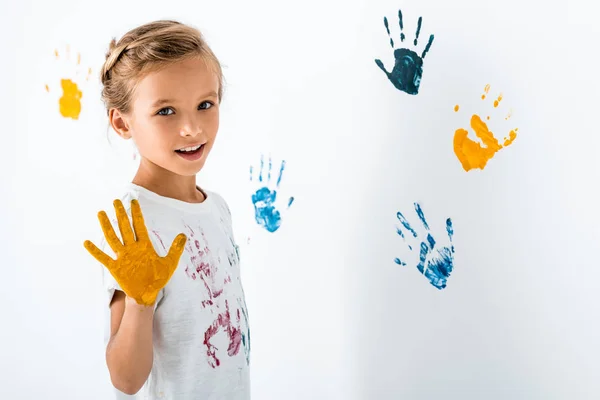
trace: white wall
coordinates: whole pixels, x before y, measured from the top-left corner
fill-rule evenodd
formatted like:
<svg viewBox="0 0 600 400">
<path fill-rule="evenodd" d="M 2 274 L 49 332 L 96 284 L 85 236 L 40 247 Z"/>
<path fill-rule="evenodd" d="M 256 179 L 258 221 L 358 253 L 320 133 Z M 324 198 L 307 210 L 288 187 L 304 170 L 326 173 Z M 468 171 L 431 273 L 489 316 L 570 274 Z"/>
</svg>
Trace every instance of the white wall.
<svg viewBox="0 0 600 400">
<path fill-rule="evenodd" d="M 110 39 L 139 24 L 161 18 L 176 18 L 200 28 L 225 66 L 227 83 L 219 141 L 199 182 L 223 194 L 233 210 L 251 321 L 253 399 L 504 399 L 593 399 L 600 388 L 598 303 L 597 284 L 600 274 L 596 257 L 600 235 L 596 115 L 599 65 L 595 43 L 599 37 L 591 6 L 580 0 L 567 3 L 526 1 L 306 1 L 297 4 L 277 2 L 101 2 L 91 9 L 88 2 L 65 1 L 19 3 L 11 12 L 3 7 L 3 109 L 9 117 L 2 138 L 2 199 L 3 309 L 0 398 L 108 399 L 112 393 L 104 362 L 100 266 L 83 250 L 82 241 L 101 238 L 96 214 L 136 170 L 129 145 L 112 136 L 112 146 L 106 141 L 107 125 L 99 96 L 98 71 Z M 398 210 L 417 226 L 414 202 L 421 204 L 438 245 L 444 245 L 444 220 L 452 217 L 456 252 L 453 271 L 444 290 L 434 289 L 414 266 L 394 264 L 394 257 L 410 260 L 411 254 L 396 232 Z M 479 97 L 486 83 L 491 85 L 491 98 L 502 91 L 504 99 L 489 125 L 501 138 L 508 128 L 519 127 L 516 142 L 498 153 L 484 169 L 465 172 L 451 149 L 455 129 L 468 127 L 469 115 L 487 111 Z M 397 7 L 402 9 L 408 45 L 413 38 L 418 16 L 424 16 L 418 52 L 432 32 L 436 38 L 427 56 L 419 94 L 413 97 L 394 88 L 373 61 L 380 57 L 389 69 L 393 60 L 382 18 L 386 15 L 397 40 Z M 280 195 L 296 197 L 278 232 L 269 234 L 254 224 L 248 167 L 259 162 L 262 153 L 287 162 Z M 82 83 L 82 112 L 78 121 L 62 118 L 57 111 L 58 81 L 78 69 L 66 60 L 56 61 L 52 53 L 68 46 L 82 57 L 82 68 L 93 67 L 92 80 Z M 514 113 L 508 122 L 501 118 L 510 107 Z"/>
</svg>

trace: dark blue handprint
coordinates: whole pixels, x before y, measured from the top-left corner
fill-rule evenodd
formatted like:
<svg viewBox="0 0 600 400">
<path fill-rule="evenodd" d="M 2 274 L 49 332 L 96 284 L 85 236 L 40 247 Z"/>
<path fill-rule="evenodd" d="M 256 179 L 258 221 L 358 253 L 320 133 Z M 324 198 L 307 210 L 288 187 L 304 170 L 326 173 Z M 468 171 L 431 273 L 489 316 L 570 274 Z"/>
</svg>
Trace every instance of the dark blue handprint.
<svg viewBox="0 0 600 400">
<path fill-rule="evenodd" d="M 454 232 L 451 219 L 446 219 L 446 229 L 449 239 L 449 247 L 435 248 L 436 242 L 430 232 L 430 229 L 419 203 L 415 203 L 415 209 L 418 217 L 425 229 L 426 239 L 418 239 L 418 235 L 401 212 L 397 212 L 397 217 L 402 226 L 397 228 L 397 232 L 405 241 L 415 239 L 420 242 L 420 248 L 419 261 L 416 267 L 429 281 L 433 286 L 440 290 L 445 288 L 449 277 L 453 269 L 454 257 L 454 248 L 452 241 Z M 407 264 L 396 257 L 395 262 L 400 265 L 405 265 Z M 409 250 L 413 251 L 413 246 L 408 245 Z"/>
<path fill-rule="evenodd" d="M 261 154 L 260 169 L 257 180 L 260 186 L 252 196 L 252 202 L 254 206 L 256 222 L 270 233 L 277 231 L 281 224 L 281 214 L 276 205 L 277 194 L 285 167 L 285 161 L 282 161 L 275 187 L 269 187 L 271 183 L 272 161 L 270 157 L 268 166 L 266 182 L 263 176 L 264 162 L 264 158 Z M 294 201 L 294 197 L 290 197 L 287 202 L 288 209 Z M 250 170 L 250 180 L 253 181 L 253 168 L 251 165 Z"/>
<path fill-rule="evenodd" d="M 423 71 L 423 61 L 432 44 L 434 39 L 434 34 L 430 35 L 427 45 L 420 56 L 414 51 L 407 48 L 402 48 L 394 49 L 394 41 L 391 36 L 387 17 L 384 17 L 384 24 L 388 35 L 390 39 L 390 44 L 394 52 L 395 63 L 391 72 L 387 71 L 381 60 L 377 59 L 374 62 L 384 71 L 388 78 L 396 88 L 411 95 L 418 94 Z M 403 30 L 403 24 L 402 13 L 399 9 L 398 15 L 400 30 L 400 40 L 404 43 L 405 37 Z M 415 47 L 417 46 L 421 28 L 422 20 L 419 16 L 417 29 L 415 38 L 413 42 Z"/>
</svg>

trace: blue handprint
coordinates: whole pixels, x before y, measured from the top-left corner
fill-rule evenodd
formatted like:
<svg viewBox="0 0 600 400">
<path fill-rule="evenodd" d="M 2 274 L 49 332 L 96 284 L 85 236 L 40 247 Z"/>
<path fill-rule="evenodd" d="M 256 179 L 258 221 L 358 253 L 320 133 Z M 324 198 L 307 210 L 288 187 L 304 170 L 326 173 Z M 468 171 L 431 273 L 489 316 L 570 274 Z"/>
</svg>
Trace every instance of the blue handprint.
<svg viewBox="0 0 600 400">
<path fill-rule="evenodd" d="M 277 193 L 282 177 L 283 172 L 285 168 L 285 161 L 282 161 L 277 180 L 274 188 L 268 187 L 271 183 L 272 161 L 269 157 L 269 161 L 266 181 L 263 185 L 264 158 L 261 154 L 260 169 L 257 179 L 261 185 L 252 196 L 252 202 L 254 206 L 256 222 L 270 233 L 277 231 L 281 224 L 281 217 L 280 212 L 276 207 Z M 294 196 L 288 199 L 287 207 L 289 208 L 294 200 Z M 253 181 L 253 168 L 251 165 L 250 170 L 250 180 Z"/>
<path fill-rule="evenodd" d="M 440 290 L 445 288 L 449 277 L 453 269 L 454 255 L 454 247 L 452 243 L 452 239 L 454 232 L 451 219 L 446 219 L 446 229 L 449 239 L 450 247 L 435 248 L 436 242 L 432 236 L 424 215 L 419 203 L 415 203 L 415 209 L 418 217 L 424 226 L 426 235 L 426 239 L 417 239 L 418 235 L 401 212 L 397 212 L 397 217 L 403 227 L 397 228 L 397 232 L 406 242 L 407 238 L 403 229 L 407 231 L 411 237 L 420 241 L 420 252 L 419 261 L 417 268 L 429 281 L 433 286 Z M 400 265 L 407 265 L 396 257 L 395 262 Z M 408 248 L 412 251 L 412 247 L 409 243 Z"/>
<path fill-rule="evenodd" d="M 416 52 L 406 48 L 399 48 L 394 50 L 394 54 L 395 63 L 392 71 L 388 73 L 381 60 L 377 59 L 374 62 L 384 71 L 388 78 L 396 88 L 411 95 L 416 95 L 418 93 L 423 71 L 423 61 L 432 44 L 434 39 L 433 33 L 429 38 L 428 42 L 420 57 Z M 404 43 L 405 37 L 403 30 L 403 24 L 402 13 L 399 9 L 398 15 L 400 30 L 400 40 Z M 388 35 L 390 39 L 390 46 L 394 49 L 394 42 L 391 36 L 387 17 L 384 17 L 384 24 Z M 415 38 L 413 42 L 415 47 L 417 45 L 422 23 L 422 17 L 419 17 L 417 29 Z"/>
</svg>

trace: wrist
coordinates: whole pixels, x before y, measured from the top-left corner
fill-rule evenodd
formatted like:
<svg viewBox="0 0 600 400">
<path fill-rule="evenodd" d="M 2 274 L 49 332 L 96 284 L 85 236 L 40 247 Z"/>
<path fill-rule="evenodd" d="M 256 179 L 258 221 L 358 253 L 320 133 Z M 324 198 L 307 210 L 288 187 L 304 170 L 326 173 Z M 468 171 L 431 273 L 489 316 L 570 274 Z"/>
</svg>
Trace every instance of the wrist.
<svg viewBox="0 0 600 400">
<path fill-rule="evenodd" d="M 125 304 L 126 302 L 126 307 L 129 307 L 133 309 L 138 309 L 141 311 L 153 310 L 154 308 L 154 302 L 150 305 L 139 304 L 135 299 L 127 295 L 126 294 Z"/>
</svg>

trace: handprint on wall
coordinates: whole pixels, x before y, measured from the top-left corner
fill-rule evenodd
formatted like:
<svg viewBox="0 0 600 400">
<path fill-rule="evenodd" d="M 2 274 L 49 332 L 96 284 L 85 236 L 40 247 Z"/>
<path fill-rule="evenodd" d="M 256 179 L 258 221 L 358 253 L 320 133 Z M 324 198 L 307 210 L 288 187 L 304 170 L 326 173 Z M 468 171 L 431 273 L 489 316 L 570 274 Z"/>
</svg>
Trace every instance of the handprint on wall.
<svg viewBox="0 0 600 400">
<path fill-rule="evenodd" d="M 401 224 L 397 229 L 397 234 L 400 235 L 410 251 L 413 251 L 418 244 L 419 254 L 419 259 L 416 266 L 420 273 L 427 278 L 431 285 L 441 290 L 445 288 L 449 277 L 454 267 L 454 254 L 455 250 L 452 241 L 454 232 L 452 222 L 449 217 L 446 221 L 446 230 L 449 240 L 447 246 L 437 246 L 437 242 L 434 238 L 421 207 L 418 203 L 414 204 L 417 216 L 422 226 L 422 230 L 419 234 L 412 226 L 401 212 L 397 212 L 397 217 Z M 408 264 L 397 257 L 394 261 L 399 265 L 404 266 Z"/>
<path fill-rule="evenodd" d="M 269 157 L 266 175 L 264 177 L 264 156 L 261 155 L 260 164 L 260 169 L 257 176 L 254 176 L 254 168 L 250 166 L 250 181 L 255 182 L 258 187 L 251 197 L 254 207 L 256 223 L 271 233 L 277 231 L 281 225 L 281 219 L 282 207 L 278 201 L 277 196 L 283 173 L 286 164 L 284 159 L 281 164 L 276 181 L 273 183 L 272 176 L 273 165 L 271 157 Z M 285 210 L 289 209 L 295 198 L 290 196 L 286 203 Z"/>
<path fill-rule="evenodd" d="M 92 72 L 91 68 L 87 68 L 86 77 L 81 79 L 81 56 L 78 52 L 74 61 L 71 58 L 70 46 L 67 46 L 64 54 L 64 60 L 67 64 L 65 69 L 75 69 L 71 72 L 66 71 L 61 71 L 64 77 L 60 79 L 60 85 L 62 92 L 58 100 L 59 112 L 63 118 L 70 118 L 74 120 L 78 120 L 81 112 L 81 99 L 83 94 L 78 83 L 82 79 L 88 81 Z M 58 50 L 54 50 L 54 54 L 56 61 L 60 61 L 62 57 Z M 51 92 L 51 87 L 46 83 L 45 88 L 47 92 Z"/>
<path fill-rule="evenodd" d="M 390 73 L 387 71 L 383 63 L 379 58 L 374 61 L 386 75 L 392 84 L 399 90 L 411 95 L 418 94 L 423 72 L 423 61 L 433 42 L 434 38 L 433 34 L 430 35 L 428 42 L 420 56 L 414 51 L 408 48 L 395 48 L 394 41 L 391 34 L 387 17 L 384 17 L 384 24 L 389 37 L 390 45 L 394 51 L 394 66 Z M 404 42 L 405 38 L 402 13 L 399 9 L 398 16 L 400 31 L 400 41 Z M 419 16 L 416 34 L 412 45 L 417 46 L 422 24 L 422 17 Z"/>
<path fill-rule="evenodd" d="M 460 128 L 455 131 L 454 138 L 454 151 L 462 166 L 465 171 L 469 171 L 476 168 L 483 170 L 489 161 L 497 152 L 511 144 L 516 139 L 518 128 L 512 129 L 504 139 L 501 145 L 487 125 L 479 115 L 473 114 L 470 120 L 470 125 L 476 136 L 482 144 L 469 138 L 469 133 L 466 129 Z M 500 93 L 493 103 L 493 107 L 498 108 L 504 96 Z M 485 86 L 481 99 L 485 101 L 490 89 L 490 84 Z M 457 104 L 453 110 L 459 111 L 459 107 Z M 505 118 L 506 121 L 511 117 L 510 113 Z M 488 115 L 485 120 L 491 120 Z"/>
</svg>

